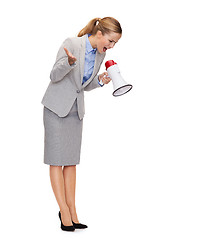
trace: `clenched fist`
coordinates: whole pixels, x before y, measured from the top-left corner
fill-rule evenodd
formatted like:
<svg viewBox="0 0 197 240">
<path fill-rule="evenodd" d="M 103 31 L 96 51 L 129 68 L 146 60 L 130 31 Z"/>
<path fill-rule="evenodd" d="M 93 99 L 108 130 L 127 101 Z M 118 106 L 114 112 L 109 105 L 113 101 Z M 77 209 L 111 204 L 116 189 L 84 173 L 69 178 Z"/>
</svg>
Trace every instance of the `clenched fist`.
<svg viewBox="0 0 197 240">
<path fill-rule="evenodd" d="M 107 72 L 105 72 L 99 75 L 99 81 L 102 81 L 103 84 L 108 84 L 111 80 L 111 78 L 109 77 Z"/>
</svg>

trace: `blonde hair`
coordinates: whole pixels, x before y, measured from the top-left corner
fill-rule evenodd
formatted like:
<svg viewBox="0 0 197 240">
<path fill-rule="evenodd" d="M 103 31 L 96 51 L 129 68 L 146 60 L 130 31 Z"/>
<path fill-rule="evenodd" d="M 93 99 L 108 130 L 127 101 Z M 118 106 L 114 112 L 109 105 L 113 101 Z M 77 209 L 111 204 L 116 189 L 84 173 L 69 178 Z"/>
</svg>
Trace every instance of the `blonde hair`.
<svg viewBox="0 0 197 240">
<path fill-rule="evenodd" d="M 78 37 L 80 37 L 86 34 L 90 34 L 95 35 L 99 30 L 101 31 L 103 35 L 107 33 L 113 32 L 117 33 L 122 34 L 122 29 L 120 24 L 115 18 L 109 17 L 108 17 L 101 18 L 95 18 L 90 21 L 78 34 Z"/>
</svg>

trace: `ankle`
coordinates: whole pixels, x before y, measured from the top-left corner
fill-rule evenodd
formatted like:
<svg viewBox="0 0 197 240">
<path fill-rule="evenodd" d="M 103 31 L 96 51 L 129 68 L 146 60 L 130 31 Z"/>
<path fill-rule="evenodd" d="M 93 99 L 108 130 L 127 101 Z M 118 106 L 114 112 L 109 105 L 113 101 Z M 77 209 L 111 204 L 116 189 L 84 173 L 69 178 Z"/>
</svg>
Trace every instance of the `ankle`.
<svg viewBox="0 0 197 240">
<path fill-rule="evenodd" d="M 70 209 L 69 208 L 71 218 L 73 222 L 78 223 L 79 223 L 78 218 L 76 211 L 76 209 L 74 208 Z"/>
<path fill-rule="evenodd" d="M 70 211 L 68 207 L 67 206 L 63 208 L 60 208 L 60 213 L 65 216 L 68 215 L 66 216 L 70 216 Z"/>
</svg>

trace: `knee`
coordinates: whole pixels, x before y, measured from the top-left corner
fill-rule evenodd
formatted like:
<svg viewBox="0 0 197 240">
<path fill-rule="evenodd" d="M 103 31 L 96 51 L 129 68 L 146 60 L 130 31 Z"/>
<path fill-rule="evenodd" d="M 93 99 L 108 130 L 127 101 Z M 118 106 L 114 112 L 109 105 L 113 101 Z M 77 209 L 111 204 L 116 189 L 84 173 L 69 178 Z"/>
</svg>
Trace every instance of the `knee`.
<svg viewBox="0 0 197 240">
<path fill-rule="evenodd" d="M 76 169 L 76 165 L 70 165 L 68 166 L 64 166 L 64 169 Z"/>
</svg>

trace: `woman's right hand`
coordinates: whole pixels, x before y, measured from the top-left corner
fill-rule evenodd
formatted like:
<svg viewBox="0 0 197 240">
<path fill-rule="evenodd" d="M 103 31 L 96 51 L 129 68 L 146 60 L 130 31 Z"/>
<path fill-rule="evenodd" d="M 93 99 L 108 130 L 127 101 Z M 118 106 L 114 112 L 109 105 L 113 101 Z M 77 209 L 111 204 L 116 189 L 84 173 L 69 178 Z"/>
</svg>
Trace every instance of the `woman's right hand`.
<svg viewBox="0 0 197 240">
<path fill-rule="evenodd" d="M 64 48 L 65 51 L 68 57 L 68 59 L 69 65 L 70 65 L 74 64 L 77 60 L 75 56 L 71 55 L 73 54 L 69 52 L 67 48 Z"/>
</svg>

